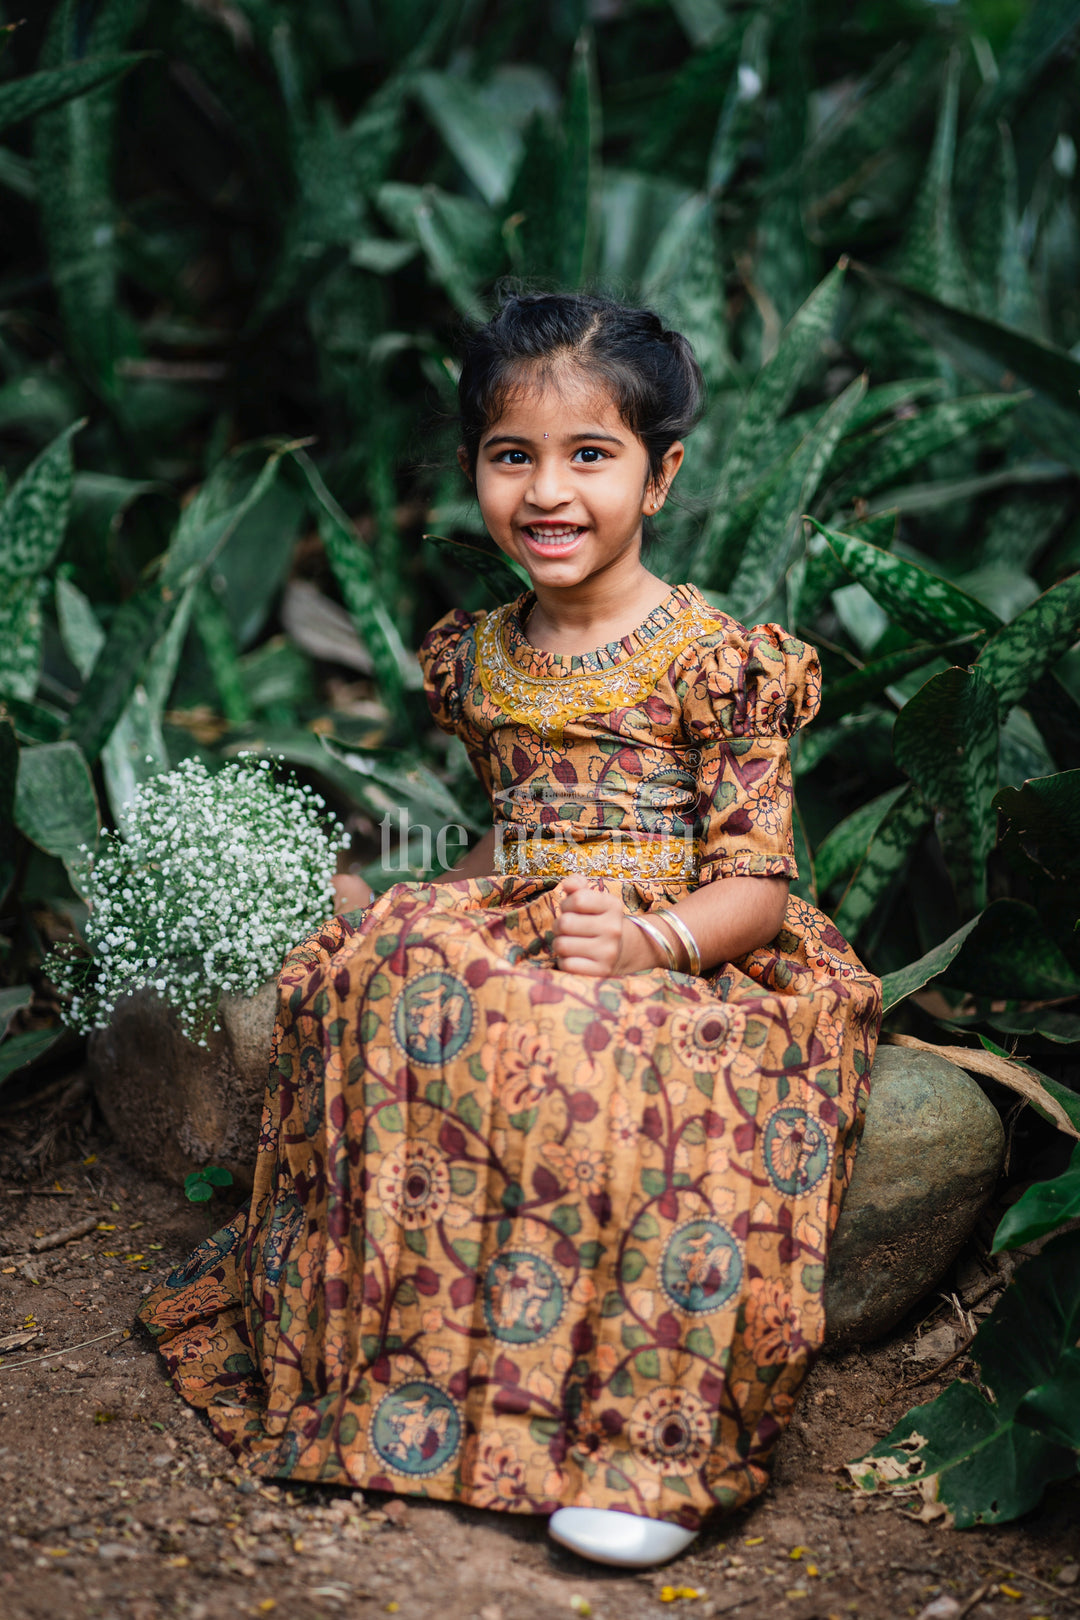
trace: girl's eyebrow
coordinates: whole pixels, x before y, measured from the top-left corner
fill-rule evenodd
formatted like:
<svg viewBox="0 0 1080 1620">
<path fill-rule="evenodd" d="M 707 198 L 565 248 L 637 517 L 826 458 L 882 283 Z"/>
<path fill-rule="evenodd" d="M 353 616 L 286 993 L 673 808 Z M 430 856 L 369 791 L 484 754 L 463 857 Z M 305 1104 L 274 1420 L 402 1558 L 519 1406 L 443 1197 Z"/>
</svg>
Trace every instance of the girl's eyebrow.
<svg viewBox="0 0 1080 1620">
<path fill-rule="evenodd" d="M 561 442 L 567 444 L 583 441 L 598 441 L 621 445 L 625 443 L 619 437 L 599 430 L 578 432 L 566 435 Z M 490 448 L 496 445 L 527 445 L 534 442 L 526 436 L 503 434 L 496 434 L 484 442 L 482 449 Z"/>
</svg>

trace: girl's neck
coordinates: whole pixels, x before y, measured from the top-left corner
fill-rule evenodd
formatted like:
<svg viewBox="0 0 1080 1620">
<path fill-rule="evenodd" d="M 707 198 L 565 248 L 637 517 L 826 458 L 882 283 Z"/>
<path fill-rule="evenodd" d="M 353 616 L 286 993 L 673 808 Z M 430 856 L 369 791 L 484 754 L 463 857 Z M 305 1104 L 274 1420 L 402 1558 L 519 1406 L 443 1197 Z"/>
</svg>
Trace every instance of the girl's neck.
<svg viewBox="0 0 1080 1620">
<path fill-rule="evenodd" d="M 534 584 L 536 603 L 527 620 L 527 640 L 539 651 L 567 656 L 589 653 L 635 630 L 670 595 L 671 587 L 639 564 L 633 576 L 606 574 L 563 588 Z"/>
</svg>

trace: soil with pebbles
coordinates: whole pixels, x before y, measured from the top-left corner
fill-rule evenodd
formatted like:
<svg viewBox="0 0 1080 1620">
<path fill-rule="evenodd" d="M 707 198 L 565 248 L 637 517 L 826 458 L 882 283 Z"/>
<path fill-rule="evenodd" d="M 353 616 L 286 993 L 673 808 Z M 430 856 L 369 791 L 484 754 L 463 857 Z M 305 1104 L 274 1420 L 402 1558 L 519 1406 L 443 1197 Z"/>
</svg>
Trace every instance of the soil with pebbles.
<svg viewBox="0 0 1080 1620">
<path fill-rule="evenodd" d="M 1080 1484 L 1053 1489 L 1040 1510 L 1018 1525 L 961 1533 L 914 1517 L 914 1505 L 856 1495 L 839 1467 L 887 1432 L 908 1406 L 944 1387 L 939 1378 L 901 1389 L 950 1354 L 959 1325 L 954 1308 L 938 1296 L 877 1346 L 821 1358 L 779 1449 L 771 1489 L 754 1506 L 703 1533 L 687 1556 L 660 1571 L 621 1574 L 577 1559 L 547 1540 L 543 1520 L 351 1491 L 263 1483 L 247 1475 L 171 1388 L 150 1342 L 131 1325 L 140 1296 L 231 1211 L 224 1199 L 208 1210 L 186 1202 L 180 1190 L 142 1177 L 101 1139 L 76 1084 L 74 1114 L 52 1132 L 48 1170 L 29 1186 L 17 1182 L 41 1123 L 37 1108 L 0 1120 L 0 1341 L 21 1338 L 0 1359 L 0 1613 L 8 1620 L 208 1620 L 275 1615 L 293 1620 L 399 1614 L 403 1620 L 538 1620 L 591 1613 L 595 1620 L 651 1620 L 684 1612 L 695 1619 L 731 1614 L 742 1620 L 922 1616 L 929 1620 L 1080 1616 Z M 35 1240 L 94 1221 L 90 1233 L 40 1253 L 30 1252 Z M 972 1298 L 981 1274 L 970 1249 L 951 1283 Z"/>
</svg>

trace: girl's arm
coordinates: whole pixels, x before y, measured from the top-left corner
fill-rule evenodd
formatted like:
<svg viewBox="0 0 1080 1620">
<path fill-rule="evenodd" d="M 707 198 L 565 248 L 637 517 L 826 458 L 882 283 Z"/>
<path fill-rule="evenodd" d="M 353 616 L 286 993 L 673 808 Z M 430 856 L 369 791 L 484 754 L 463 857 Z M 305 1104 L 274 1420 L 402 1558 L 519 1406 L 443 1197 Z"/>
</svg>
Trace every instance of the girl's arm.
<svg viewBox="0 0 1080 1620">
<path fill-rule="evenodd" d="M 628 919 L 617 892 L 592 886 L 587 878 L 571 875 L 558 886 L 561 908 L 555 932 L 554 951 L 559 967 L 569 971 L 613 975 L 635 972 L 669 964 L 655 943 Z M 692 892 L 670 908 L 685 922 L 696 939 L 701 957 L 702 974 L 771 941 L 781 928 L 786 910 L 789 884 L 786 878 L 732 876 L 714 881 Z M 655 924 L 672 942 L 679 969 L 686 971 L 686 949 L 660 917 Z"/>
<path fill-rule="evenodd" d="M 488 877 L 495 875 L 494 864 L 495 829 L 494 824 L 489 830 L 459 861 L 455 866 L 430 881 L 438 883 L 453 881 L 461 878 Z"/>
</svg>

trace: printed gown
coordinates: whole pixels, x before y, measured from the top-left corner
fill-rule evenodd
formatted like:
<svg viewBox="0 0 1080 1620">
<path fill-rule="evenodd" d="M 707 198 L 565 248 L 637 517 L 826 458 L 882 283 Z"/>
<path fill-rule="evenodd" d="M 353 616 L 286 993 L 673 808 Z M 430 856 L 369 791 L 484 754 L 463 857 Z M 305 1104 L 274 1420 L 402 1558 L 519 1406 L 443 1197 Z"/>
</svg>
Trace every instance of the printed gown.
<svg viewBox="0 0 1080 1620">
<path fill-rule="evenodd" d="M 397 883 L 365 909 L 329 920 L 291 952 L 282 972 L 252 1202 L 149 1296 L 139 1315 L 158 1340 L 178 1392 L 207 1413 L 218 1436 L 259 1475 L 361 1486 L 539 1514 L 572 1504 L 622 1509 L 695 1527 L 712 1507 L 736 1508 L 765 1486 L 771 1452 L 823 1337 L 823 1264 L 853 1161 L 880 1018 L 880 988 L 822 913 L 794 896 L 775 941 L 702 977 L 660 968 L 612 979 L 562 972 L 551 955 L 554 883 L 569 870 L 618 886 L 627 910 L 644 911 L 732 874 L 794 875 L 788 738 L 820 701 L 816 654 L 773 624 L 746 630 L 681 585 L 634 632 L 588 656 L 559 656 L 533 649 L 523 632 L 533 592 L 487 614 L 452 610 L 427 634 L 419 654 L 436 723 L 460 736 L 494 807 L 499 871 L 492 879 Z"/>
</svg>

